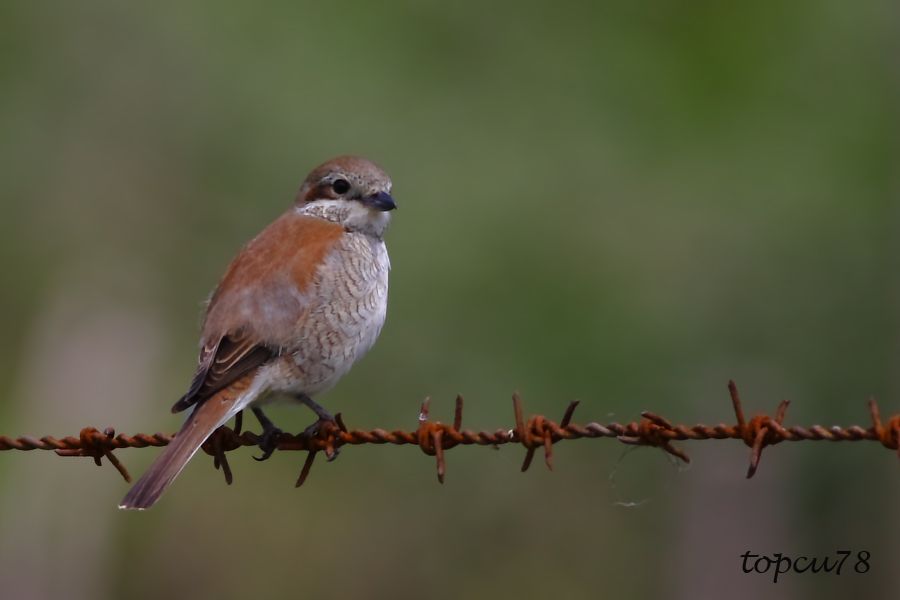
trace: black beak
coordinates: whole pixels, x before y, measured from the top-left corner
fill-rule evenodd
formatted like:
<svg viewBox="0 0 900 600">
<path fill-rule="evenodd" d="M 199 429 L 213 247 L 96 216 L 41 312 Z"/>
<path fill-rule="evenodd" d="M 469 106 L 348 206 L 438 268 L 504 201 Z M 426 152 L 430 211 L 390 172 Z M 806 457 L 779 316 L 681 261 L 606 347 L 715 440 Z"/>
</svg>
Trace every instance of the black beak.
<svg viewBox="0 0 900 600">
<path fill-rule="evenodd" d="M 381 211 L 388 211 L 396 209 L 397 205 L 391 195 L 385 192 L 377 192 L 377 193 L 367 196 L 362 199 L 362 204 L 368 207 Z"/>
</svg>

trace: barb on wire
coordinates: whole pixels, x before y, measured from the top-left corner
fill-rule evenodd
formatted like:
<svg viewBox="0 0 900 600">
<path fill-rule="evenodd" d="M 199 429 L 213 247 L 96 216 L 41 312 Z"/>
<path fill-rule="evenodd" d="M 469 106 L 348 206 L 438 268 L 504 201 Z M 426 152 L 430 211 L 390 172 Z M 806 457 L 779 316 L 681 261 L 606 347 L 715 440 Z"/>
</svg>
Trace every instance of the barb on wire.
<svg viewBox="0 0 900 600">
<path fill-rule="evenodd" d="M 516 393 L 512 397 L 515 423 L 515 428 L 486 431 L 462 430 L 463 398 L 457 395 L 453 423 L 449 424 L 429 419 L 430 399 L 426 399 L 421 406 L 415 431 L 374 429 L 369 431 L 347 428 L 340 413 L 332 421 L 321 422 L 313 434 L 280 434 L 275 449 L 282 451 L 306 451 L 307 455 L 296 483 L 297 488 L 306 481 L 318 452 L 324 452 L 329 461 L 334 459 L 342 446 L 371 444 L 416 445 L 426 454 L 435 457 L 437 480 L 443 484 L 446 472 L 446 451 L 460 445 L 499 446 L 507 444 L 521 444 L 526 449 L 521 471 L 528 471 L 537 449 L 543 449 L 545 466 L 553 470 L 553 445 L 563 440 L 613 438 L 622 443 L 657 447 L 685 462 L 691 460 L 673 441 L 734 439 L 743 441 L 751 450 L 747 479 L 757 473 L 763 449 L 786 441 L 875 441 L 900 455 L 900 414 L 896 414 L 883 421 L 876 400 L 869 399 L 871 426 L 825 427 L 814 425 L 809 427 L 784 425 L 788 402 L 782 400 L 773 416 L 759 413 L 747 421 L 736 385 L 731 381 L 728 386 L 736 421 L 734 425 L 677 425 L 665 418 L 649 411 L 641 412 L 641 421 L 625 424 L 573 423 L 572 418 L 578 402 L 570 403 L 559 423 L 538 414 L 525 418 L 520 396 Z M 116 435 L 112 427 L 104 430 L 88 427 L 82 429 L 78 437 L 0 437 L 0 450 L 53 450 L 60 456 L 91 457 L 98 466 L 105 457 L 127 481 L 131 480 L 127 470 L 114 454 L 114 449 L 160 447 L 168 444 L 174 436 L 162 434 Z M 243 430 L 240 414 L 235 418 L 235 428 L 221 427 L 201 446 L 212 457 L 216 469 L 221 469 L 227 483 L 231 484 L 233 477 L 226 454 L 243 446 L 257 446 L 262 438 L 257 434 Z"/>
</svg>

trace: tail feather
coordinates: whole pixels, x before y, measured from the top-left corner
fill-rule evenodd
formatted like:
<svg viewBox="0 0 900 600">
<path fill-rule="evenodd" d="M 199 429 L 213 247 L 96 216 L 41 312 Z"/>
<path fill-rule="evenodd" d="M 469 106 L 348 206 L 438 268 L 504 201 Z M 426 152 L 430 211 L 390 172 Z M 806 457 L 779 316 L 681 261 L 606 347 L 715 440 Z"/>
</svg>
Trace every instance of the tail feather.
<svg viewBox="0 0 900 600">
<path fill-rule="evenodd" d="M 251 399 L 244 393 L 253 377 L 245 376 L 206 400 L 195 409 L 176 435 L 164 449 L 162 453 L 129 491 L 119 505 L 119 509 L 132 509 L 143 510 L 151 507 L 174 480 L 197 451 L 212 433 L 248 404 Z"/>
</svg>

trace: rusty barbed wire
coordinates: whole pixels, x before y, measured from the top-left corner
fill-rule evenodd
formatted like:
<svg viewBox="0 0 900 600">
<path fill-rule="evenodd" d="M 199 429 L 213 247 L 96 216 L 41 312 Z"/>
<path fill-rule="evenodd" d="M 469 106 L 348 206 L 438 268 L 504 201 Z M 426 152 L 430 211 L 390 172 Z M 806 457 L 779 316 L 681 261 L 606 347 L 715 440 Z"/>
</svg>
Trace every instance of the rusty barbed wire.
<svg viewBox="0 0 900 600">
<path fill-rule="evenodd" d="M 625 444 L 657 447 L 687 463 L 691 460 L 683 450 L 672 444 L 676 441 L 737 439 L 744 442 L 751 450 L 747 479 L 757 473 L 763 448 L 787 441 L 874 441 L 900 454 L 900 413 L 883 421 L 876 400 L 870 399 L 868 405 L 872 425 L 866 429 L 860 426 L 784 426 L 789 401 L 781 401 L 773 416 L 762 413 L 746 420 L 737 387 L 732 380 L 728 385 L 736 422 L 732 425 L 677 425 L 650 411 L 641 412 L 641 421 L 624 424 L 591 422 L 583 424 L 571 423 L 578 401 L 570 403 L 559 423 L 539 414 L 524 418 L 521 398 L 517 393 L 512 396 L 516 427 L 491 431 L 462 430 L 463 398 L 457 395 L 453 424 L 429 420 L 429 399 L 422 402 L 418 428 L 414 431 L 375 429 L 368 431 L 347 429 L 339 413 L 333 422 L 323 421 L 313 435 L 280 433 L 277 443 L 278 451 L 308 451 L 295 486 L 305 483 L 318 452 L 324 452 L 329 461 L 334 459 L 342 446 L 372 444 L 417 445 L 424 453 L 435 457 L 437 478 L 443 484 L 446 468 L 445 452 L 459 445 L 499 446 L 509 444 L 521 444 L 527 449 L 521 470 L 528 471 L 537 450 L 542 448 L 547 469 L 553 469 L 553 445 L 563 440 L 613 438 Z M 87 426 L 75 437 L 0 437 L 0 450 L 52 450 L 61 456 L 91 457 L 98 466 L 104 457 L 114 466 L 126 481 L 131 481 L 129 473 L 112 451 L 125 448 L 161 447 L 169 443 L 174 435 L 158 434 L 116 435 L 112 427 L 102 431 Z M 228 484 L 234 479 L 225 454 L 241 447 L 259 445 L 260 435 L 242 430 L 239 414 L 234 428 L 220 427 L 201 447 L 214 458 L 215 469 L 221 469 Z"/>
</svg>

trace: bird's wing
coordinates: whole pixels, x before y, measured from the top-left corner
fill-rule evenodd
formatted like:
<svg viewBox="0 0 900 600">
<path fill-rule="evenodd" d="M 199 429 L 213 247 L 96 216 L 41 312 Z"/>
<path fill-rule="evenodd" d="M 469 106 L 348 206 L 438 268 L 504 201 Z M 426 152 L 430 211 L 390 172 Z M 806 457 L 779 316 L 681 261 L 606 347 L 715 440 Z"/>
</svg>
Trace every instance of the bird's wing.
<svg viewBox="0 0 900 600">
<path fill-rule="evenodd" d="M 291 209 L 248 243 L 232 262 L 212 296 L 207 309 L 202 338 L 203 345 L 197 370 L 188 391 L 173 407 L 173 412 L 178 412 L 203 401 L 239 378 L 257 368 L 297 342 L 294 332 L 315 300 L 315 294 L 310 293 L 318 269 L 345 232 L 340 225 L 318 218 L 299 214 Z"/>
<path fill-rule="evenodd" d="M 274 356 L 275 352 L 258 342 L 246 332 L 240 331 L 233 334 L 225 335 L 209 345 L 204 345 L 201 351 L 198 367 L 188 390 L 172 407 L 172 412 L 179 412 L 203 401 L 249 372 L 262 365 Z"/>
</svg>

